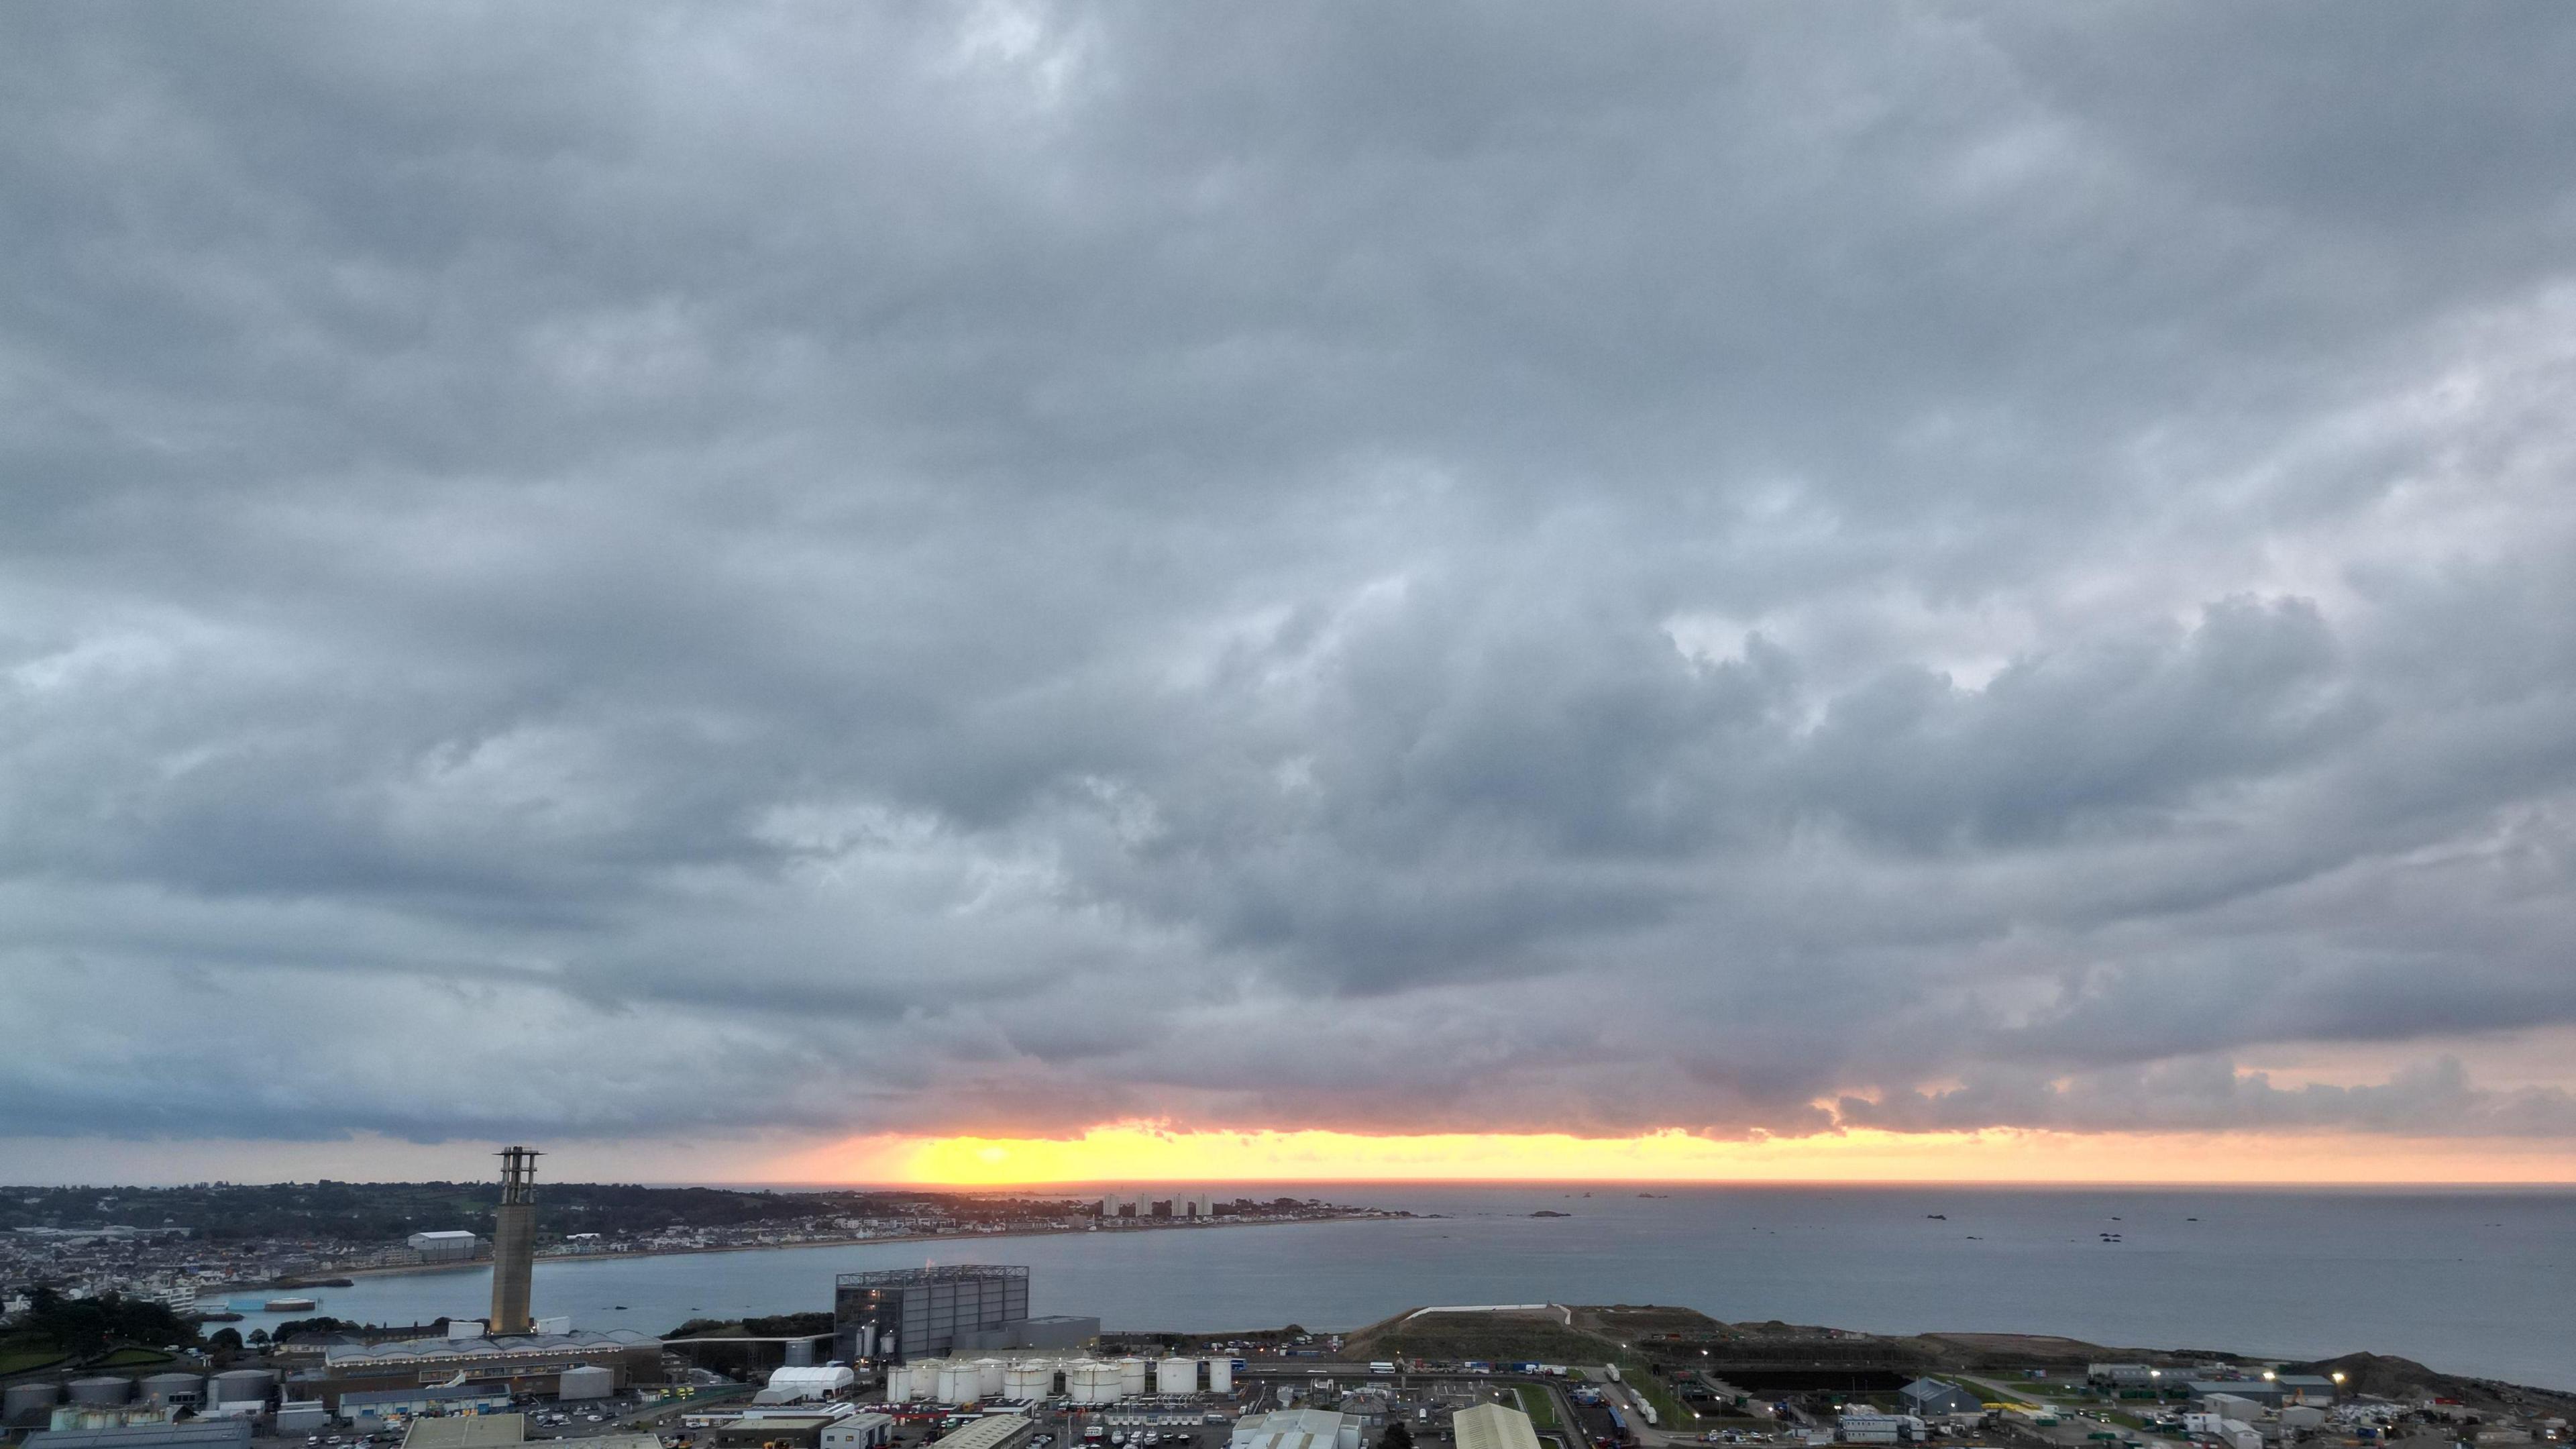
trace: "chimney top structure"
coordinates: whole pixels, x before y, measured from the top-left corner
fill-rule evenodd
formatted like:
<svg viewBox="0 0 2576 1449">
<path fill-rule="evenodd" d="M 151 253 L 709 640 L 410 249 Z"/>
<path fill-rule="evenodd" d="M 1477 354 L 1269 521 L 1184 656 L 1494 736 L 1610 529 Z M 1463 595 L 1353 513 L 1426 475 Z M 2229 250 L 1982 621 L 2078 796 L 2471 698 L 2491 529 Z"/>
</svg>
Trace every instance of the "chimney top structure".
<svg viewBox="0 0 2576 1449">
<path fill-rule="evenodd" d="M 514 1144 L 497 1154 L 503 1162 L 501 1199 L 496 1209 L 493 1242 L 493 1289 L 490 1331 L 494 1335 L 530 1333 L 530 1293 L 533 1269 L 533 1178 L 538 1151 Z"/>
</svg>

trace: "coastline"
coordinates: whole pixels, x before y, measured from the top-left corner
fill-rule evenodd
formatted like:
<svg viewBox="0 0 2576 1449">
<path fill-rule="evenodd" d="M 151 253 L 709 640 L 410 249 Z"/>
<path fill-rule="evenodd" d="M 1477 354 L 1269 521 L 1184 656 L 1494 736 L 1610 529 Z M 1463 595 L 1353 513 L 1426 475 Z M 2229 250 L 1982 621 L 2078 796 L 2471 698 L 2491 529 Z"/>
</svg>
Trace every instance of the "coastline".
<svg viewBox="0 0 2576 1449">
<path fill-rule="evenodd" d="M 1091 1226 L 1033 1227 L 984 1232 L 921 1233 L 804 1240 L 785 1242 L 641 1248 L 600 1253 L 537 1255 L 535 1264 L 608 1262 L 643 1258 L 978 1240 L 1161 1232 L 1232 1230 L 1330 1223 L 1419 1220 L 1421 1215 L 1389 1212 L 1372 1212 L 1319 1217 L 1196 1222 L 1176 1221 L 1160 1226 L 1101 1230 Z M 489 1257 L 465 1262 L 330 1269 L 327 1275 L 355 1280 L 491 1270 Z M 273 1283 L 247 1283 L 207 1291 L 215 1293 L 286 1291 Z"/>
</svg>

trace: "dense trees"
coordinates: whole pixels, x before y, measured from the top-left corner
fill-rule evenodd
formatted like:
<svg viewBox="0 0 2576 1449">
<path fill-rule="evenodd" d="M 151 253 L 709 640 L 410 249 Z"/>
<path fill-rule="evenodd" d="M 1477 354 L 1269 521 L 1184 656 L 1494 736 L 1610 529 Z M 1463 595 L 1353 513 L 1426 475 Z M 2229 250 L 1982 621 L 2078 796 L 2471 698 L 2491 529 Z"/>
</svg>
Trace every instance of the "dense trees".
<svg viewBox="0 0 2576 1449">
<path fill-rule="evenodd" d="M 12 1341 L 28 1346 L 48 1346 L 79 1355 L 96 1354 L 115 1342 L 157 1347 L 189 1344 L 197 1338 L 194 1330 L 165 1304 L 149 1300 L 125 1298 L 113 1293 L 93 1298 L 68 1298 L 49 1286 L 37 1286 L 31 1295 L 31 1309 L 10 1334 Z"/>
</svg>

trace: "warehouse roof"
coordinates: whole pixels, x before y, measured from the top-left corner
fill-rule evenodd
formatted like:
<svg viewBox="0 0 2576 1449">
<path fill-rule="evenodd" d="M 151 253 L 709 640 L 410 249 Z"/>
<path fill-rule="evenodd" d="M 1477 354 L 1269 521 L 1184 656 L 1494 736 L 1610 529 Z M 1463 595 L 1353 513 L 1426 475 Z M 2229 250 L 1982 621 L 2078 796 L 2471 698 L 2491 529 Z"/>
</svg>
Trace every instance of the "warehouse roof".
<svg viewBox="0 0 2576 1449">
<path fill-rule="evenodd" d="M 1032 1421 L 1019 1415 L 986 1415 L 944 1437 L 938 1442 L 949 1449 L 992 1449 L 1031 1429 Z"/>
<path fill-rule="evenodd" d="M 334 1344 L 325 1349 L 325 1362 L 335 1367 L 371 1363 L 402 1363 L 528 1355 L 550 1355 L 570 1351 L 658 1347 L 659 1339 L 629 1330 L 557 1334 L 536 1334 L 457 1339 L 411 1339 L 372 1344 Z"/>
<path fill-rule="evenodd" d="M 1239 1420 L 1230 1441 L 1230 1449 L 1350 1449 L 1341 1442 L 1347 1435 L 1355 1444 L 1358 1436 L 1356 1422 L 1337 1412 L 1310 1408 L 1276 1411 Z"/>
<path fill-rule="evenodd" d="M 1539 1449 L 1539 1443 L 1530 1418 L 1526 1413 L 1497 1404 L 1481 1404 L 1458 1412 L 1453 1417 L 1453 1430 L 1457 1449 Z"/>
<path fill-rule="evenodd" d="M 525 1418 L 516 1412 L 449 1416 L 417 1419 L 407 1428 L 402 1449 L 502 1449 L 525 1442 Z"/>
</svg>

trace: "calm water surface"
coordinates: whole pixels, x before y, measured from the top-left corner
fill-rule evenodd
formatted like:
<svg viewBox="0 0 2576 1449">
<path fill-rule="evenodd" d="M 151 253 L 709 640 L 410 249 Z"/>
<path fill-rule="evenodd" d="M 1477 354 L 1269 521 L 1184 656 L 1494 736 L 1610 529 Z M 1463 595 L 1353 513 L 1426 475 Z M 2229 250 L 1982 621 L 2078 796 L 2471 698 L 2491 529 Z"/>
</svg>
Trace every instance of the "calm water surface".
<svg viewBox="0 0 2576 1449">
<path fill-rule="evenodd" d="M 1522 1301 L 1680 1303 L 1728 1320 L 1781 1320 L 1887 1332 L 2000 1331 L 2062 1334 L 2113 1345 L 2323 1356 L 2359 1349 L 2404 1355 L 2447 1370 L 2576 1389 L 2576 1193 L 2528 1191 L 2452 1192 L 2113 1189 L 1417 1186 L 1304 1186 L 1272 1191 L 1442 1215 L 1418 1220 L 1155 1231 L 540 1262 L 533 1290 L 539 1314 L 571 1314 L 579 1326 L 663 1332 L 690 1318 L 826 1309 L 836 1271 L 969 1261 L 1031 1264 L 1033 1311 L 1096 1314 L 1111 1328 L 1355 1327 L 1420 1304 Z M 327 1314 L 376 1323 L 482 1316 L 489 1303 L 488 1268 L 391 1275 L 317 1293 Z M 242 1331 L 287 1315 L 249 1314 Z"/>
</svg>

